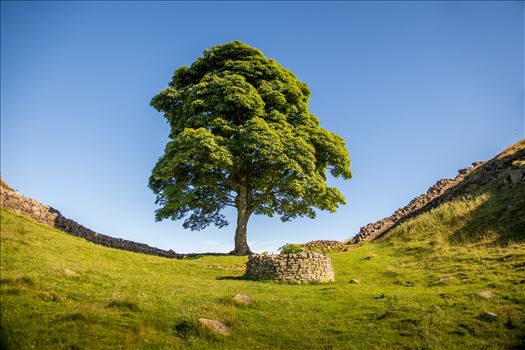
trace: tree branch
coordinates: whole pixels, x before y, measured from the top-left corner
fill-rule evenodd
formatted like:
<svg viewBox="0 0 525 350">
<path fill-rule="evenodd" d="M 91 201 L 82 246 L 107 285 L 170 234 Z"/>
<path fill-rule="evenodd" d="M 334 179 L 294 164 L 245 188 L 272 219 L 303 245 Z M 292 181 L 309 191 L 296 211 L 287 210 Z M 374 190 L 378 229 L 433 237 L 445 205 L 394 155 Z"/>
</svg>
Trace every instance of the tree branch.
<svg viewBox="0 0 525 350">
<path fill-rule="evenodd" d="M 270 182 L 270 184 L 263 193 L 262 193 L 260 198 L 251 205 L 250 204 L 249 212 L 252 213 L 256 208 L 273 194 L 273 190 L 274 188 L 273 184 L 275 180 L 276 180 L 278 175 L 274 175 L 276 176 L 273 176 Z"/>
</svg>

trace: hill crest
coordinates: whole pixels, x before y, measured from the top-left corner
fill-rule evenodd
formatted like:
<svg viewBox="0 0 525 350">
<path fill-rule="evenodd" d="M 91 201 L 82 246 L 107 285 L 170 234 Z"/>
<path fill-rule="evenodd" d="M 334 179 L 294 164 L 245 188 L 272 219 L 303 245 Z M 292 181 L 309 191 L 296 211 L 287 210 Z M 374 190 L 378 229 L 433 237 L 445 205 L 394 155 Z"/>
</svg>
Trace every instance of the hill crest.
<svg viewBox="0 0 525 350">
<path fill-rule="evenodd" d="M 499 190 L 505 187 L 525 184 L 525 139 L 522 139 L 501 152 L 489 161 L 472 163 L 471 167 L 460 169 L 457 176 L 452 179 L 443 179 L 438 181 L 425 193 L 413 199 L 405 206 L 395 211 L 392 215 L 365 226 L 351 239 L 346 244 L 353 245 L 376 239 L 386 234 L 402 223 L 453 199 L 475 193 L 485 189 Z"/>
</svg>

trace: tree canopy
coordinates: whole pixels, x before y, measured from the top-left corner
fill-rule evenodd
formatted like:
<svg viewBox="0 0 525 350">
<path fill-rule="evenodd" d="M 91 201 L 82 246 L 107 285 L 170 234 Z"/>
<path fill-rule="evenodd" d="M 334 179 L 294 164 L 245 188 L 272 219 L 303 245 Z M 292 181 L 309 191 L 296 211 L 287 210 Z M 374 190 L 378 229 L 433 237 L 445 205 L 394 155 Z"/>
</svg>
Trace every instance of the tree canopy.
<svg viewBox="0 0 525 350">
<path fill-rule="evenodd" d="M 238 212 L 234 254 L 250 254 L 246 239 L 246 225 L 251 214 L 272 216 L 278 215 L 284 222 L 303 215 L 315 219 L 315 208 L 333 212 L 346 201 L 339 190 L 326 184 L 328 170 L 332 176 L 347 179 L 351 177 L 349 156 L 343 139 L 321 127 L 318 118 L 308 111 L 309 87 L 272 59 L 265 57 L 262 52 L 239 41 L 210 48 L 190 66 L 177 69 L 168 87 L 153 98 L 150 105 L 163 113 L 171 128 L 164 155 L 159 159 L 152 172 L 149 185 L 156 195 L 160 207 L 156 212 L 156 219 L 184 219 L 183 227 L 198 231 L 212 224 L 222 227 L 228 224 L 222 210 L 227 206 L 236 207 Z"/>
</svg>

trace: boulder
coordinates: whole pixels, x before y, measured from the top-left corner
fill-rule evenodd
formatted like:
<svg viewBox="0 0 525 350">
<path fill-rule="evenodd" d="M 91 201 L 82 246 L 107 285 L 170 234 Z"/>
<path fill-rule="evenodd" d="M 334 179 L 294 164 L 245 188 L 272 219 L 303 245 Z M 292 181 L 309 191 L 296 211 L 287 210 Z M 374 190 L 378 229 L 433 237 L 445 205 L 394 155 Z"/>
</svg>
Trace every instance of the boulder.
<svg viewBox="0 0 525 350">
<path fill-rule="evenodd" d="M 439 282 L 443 284 L 447 284 L 451 282 L 451 280 L 455 277 L 451 276 L 444 276 L 439 279 Z"/>
<path fill-rule="evenodd" d="M 69 276 L 75 276 L 77 273 L 74 271 L 70 269 L 65 268 L 63 271 L 64 275 Z"/>
<path fill-rule="evenodd" d="M 525 172 L 523 169 L 514 169 L 510 171 L 510 180 L 512 184 L 515 184 L 521 182 Z"/>
<path fill-rule="evenodd" d="M 241 294 L 238 293 L 234 295 L 233 300 L 237 303 L 247 305 L 252 303 L 252 299 L 248 296 L 243 294 Z"/>
<path fill-rule="evenodd" d="M 226 336 L 230 334 L 231 332 L 231 328 L 216 320 L 204 318 L 198 318 L 198 323 L 204 328 L 208 329 L 217 334 L 223 335 Z"/>
<path fill-rule="evenodd" d="M 480 292 L 479 291 L 478 295 L 486 299 L 489 299 L 495 297 L 496 294 L 492 291 L 488 290 Z"/>
</svg>

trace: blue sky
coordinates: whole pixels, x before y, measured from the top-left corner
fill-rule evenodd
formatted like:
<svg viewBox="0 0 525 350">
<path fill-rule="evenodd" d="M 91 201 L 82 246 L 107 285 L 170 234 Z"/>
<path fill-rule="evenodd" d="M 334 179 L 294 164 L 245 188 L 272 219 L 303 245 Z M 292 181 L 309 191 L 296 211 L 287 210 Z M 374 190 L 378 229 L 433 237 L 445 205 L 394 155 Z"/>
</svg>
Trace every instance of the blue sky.
<svg viewBox="0 0 525 350">
<path fill-rule="evenodd" d="M 234 223 L 223 229 L 213 227 L 197 232 L 182 229 L 180 222 L 154 222 L 154 194 L 146 187 L 150 171 L 163 152 L 169 130 L 162 116 L 149 106 L 150 98 L 166 87 L 175 68 L 192 63 L 206 48 L 238 39 L 256 47 L 292 71 L 313 90 L 309 109 L 320 118 L 322 126 L 345 138 L 352 161 L 353 178 L 349 181 L 330 180 L 346 196 L 348 204 L 334 214 L 320 212 L 316 220 L 300 219 L 284 224 L 276 218 L 252 217 L 248 227 L 248 239 L 254 251 L 274 251 L 285 242 L 303 242 L 315 239 L 348 239 L 362 226 L 392 213 L 441 178 L 455 176 L 457 170 L 475 161 L 487 159 L 524 136 L 524 2 L 438 2 L 215 2 L 1 2 L 1 177 L 22 193 L 61 210 L 63 214 L 99 232 L 181 252 L 228 251 L 233 248 Z"/>
</svg>

